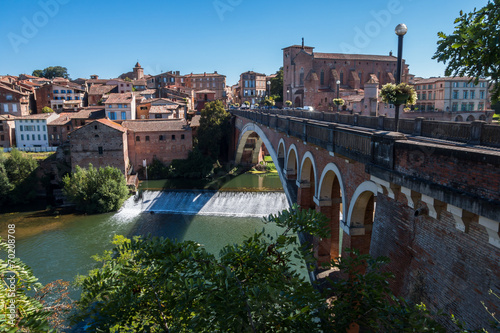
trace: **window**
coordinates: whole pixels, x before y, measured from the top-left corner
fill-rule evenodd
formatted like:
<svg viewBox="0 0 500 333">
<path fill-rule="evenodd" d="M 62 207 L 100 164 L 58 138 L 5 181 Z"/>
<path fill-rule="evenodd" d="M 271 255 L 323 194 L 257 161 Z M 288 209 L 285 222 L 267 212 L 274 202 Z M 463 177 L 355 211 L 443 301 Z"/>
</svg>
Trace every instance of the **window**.
<svg viewBox="0 0 500 333">
<path fill-rule="evenodd" d="M 32 140 L 35 141 L 35 134 L 32 134 Z"/>
<path fill-rule="evenodd" d="M 40 131 L 40 125 L 37 125 L 37 131 Z"/>
<path fill-rule="evenodd" d="M 13 112 L 17 112 L 17 104 L 12 104 L 12 110 Z"/>
<path fill-rule="evenodd" d="M 114 112 L 109 112 L 109 118 L 112 120 L 116 120 L 116 113 Z"/>
<path fill-rule="evenodd" d="M 107 107 L 112 108 L 112 104 L 111 104 Z"/>
<path fill-rule="evenodd" d="M 104 147 L 100 146 L 99 145 L 98 150 L 99 155 L 103 155 L 103 148 Z"/>
<path fill-rule="evenodd" d="M 176 140 L 175 135 L 173 135 L 171 136 L 172 140 Z"/>
<path fill-rule="evenodd" d="M 159 136 L 159 141 L 164 141 L 165 139 L 166 138 L 162 135 Z"/>
<path fill-rule="evenodd" d="M 463 92 L 463 99 L 468 99 L 468 92 L 469 91 L 465 90 Z"/>
<path fill-rule="evenodd" d="M 324 72 L 322 69 L 320 76 L 320 84 L 323 85 L 324 85 Z"/>
<path fill-rule="evenodd" d="M 432 89 L 433 87 L 432 83 L 431 85 L 430 83 L 427 88 L 428 89 Z"/>
<path fill-rule="evenodd" d="M 41 136 L 42 135 L 38 134 L 38 140 L 41 140 Z"/>
<path fill-rule="evenodd" d="M 56 133 L 57 132 L 57 128 L 55 127 L 53 127 L 53 132 Z M 69 126 L 68 125 L 68 127 L 69 127 Z"/>
<path fill-rule="evenodd" d="M 118 108 L 122 108 L 122 104 L 118 104 Z"/>
<path fill-rule="evenodd" d="M 480 82 L 480 87 L 484 87 L 482 88 L 486 87 L 486 82 Z"/>
<path fill-rule="evenodd" d="M 20 125 L 20 131 L 23 131 L 23 125 Z"/>
<path fill-rule="evenodd" d="M 185 135 L 183 134 L 181 134 L 181 140 L 184 140 L 185 139 Z"/>
<path fill-rule="evenodd" d="M 474 109 L 474 103 L 469 103 L 468 106 L 468 111 L 473 111 Z"/>
<path fill-rule="evenodd" d="M 53 93 L 57 93 L 56 94 L 60 92 L 58 90 L 54 90 Z"/>
<path fill-rule="evenodd" d="M 140 142 L 140 137 L 138 136 L 136 136 L 136 142 Z"/>
<path fill-rule="evenodd" d="M 126 116 L 126 112 L 121 112 L 121 118 L 122 120 L 126 120 L 127 119 Z"/>
<path fill-rule="evenodd" d="M 0 138 L 1 141 L 4 141 L 5 140 L 4 135 L 1 135 Z"/>
<path fill-rule="evenodd" d="M 475 92 L 476 91 L 472 90 L 470 92 L 470 99 L 475 99 Z"/>
<path fill-rule="evenodd" d="M 43 136 L 43 137 L 46 142 L 47 138 L 46 134 L 43 135 Z"/>
<path fill-rule="evenodd" d="M 453 99 L 458 99 L 458 90 L 454 90 L 453 93 Z"/>
<path fill-rule="evenodd" d="M 456 102 L 452 104 L 452 111 L 458 111 L 458 102 L 457 104 Z"/>
<path fill-rule="evenodd" d="M 299 80 L 299 85 L 301 85 L 301 87 L 304 83 L 304 68 L 302 68 L 300 69 Z"/>
<path fill-rule="evenodd" d="M 422 100 L 426 100 L 426 94 L 424 91 L 422 94 Z"/>
<path fill-rule="evenodd" d="M 21 140 L 24 140 L 24 134 L 21 134 Z"/>
<path fill-rule="evenodd" d="M 467 103 L 462 103 L 461 106 L 461 111 L 467 111 Z"/>
<path fill-rule="evenodd" d="M 8 104 L 3 104 L 4 110 L 4 112 L 9 112 Z"/>
<path fill-rule="evenodd" d="M 478 103 L 478 110 L 482 110 L 480 111 L 484 110 L 484 103 Z"/>
<path fill-rule="evenodd" d="M 73 91 L 71 90 L 67 90 L 67 93 L 73 93 Z"/>
<path fill-rule="evenodd" d="M 146 136 L 145 139 L 145 141 L 148 141 L 146 142 L 150 141 L 150 137 L 148 136 Z"/>
<path fill-rule="evenodd" d="M 467 82 L 463 82 L 463 87 L 467 87 L 468 85 L 468 83 Z"/>
<path fill-rule="evenodd" d="M 61 93 L 66 93 L 66 90 L 61 90 Z"/>
<path fill-rule="evenodd" d="M 484 91 L 480 91 L 480 99 L 484 99 L 485 98 L 484 94 L 485 96 L 485 92 Z"/>
</svg>

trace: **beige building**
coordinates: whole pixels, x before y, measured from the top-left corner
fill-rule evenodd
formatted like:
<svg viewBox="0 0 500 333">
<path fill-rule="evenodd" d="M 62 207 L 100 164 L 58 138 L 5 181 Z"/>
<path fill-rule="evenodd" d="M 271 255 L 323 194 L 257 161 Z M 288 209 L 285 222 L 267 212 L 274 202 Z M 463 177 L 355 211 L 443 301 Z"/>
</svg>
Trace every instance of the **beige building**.
<svg viewBox="0 0 500 333">
<path fill-rule="evenodd" d="M 72 110 L 76 110 L 84 106 L 83 102 L 85 95 L 85 88 L 77 84 L 73 83 L 66 79 L 60 78 L 54 79 L 51 87 L 52 91 L 50 103 L 50 107 L 55 111 Z"/>
<path fill-rule="evenodd" d="M 214 73 L 190 74 L 183 76 L 185 86 L 193 89 L 195 93 L 202 90 L 210 90 L 215 92 L 215 99 L 225 101 L 226 99 L 226 94 L 225 90 L 226 86 L 226 75 L 218 74 L 216 70 Z"/>
<path fill-rule="evenodd" d="M 104 102 L 106 113 L 106 115 L 110 120 L 120 122 L 126 120 L 132 120 L 136 119 L 136 98 L 134 93 L 130 92 L 126 93 L 115 93 L 109 94 L 108 98 Z"/>
<path fill-rule="evenodd" d="M 414 78 L 414 86 L 417 93 L 417 102 L 412 113 L 421 114 L 426 118 L 433 120 L 467 121 L 482 120 L 491 120 L 492 112 L 490 108 L 488 89 L 488 81 L 485 79 L 480 79 L 477 85 L 472 82 L 468 82 L 473 78 L 465 77 L 435 77 L 431 78 Z"/>
<path fill-rule="evenodd" d="M 267 75 L 251 71 L 246 72 L 241 74 L 239 83 L 240 89 L 240 100 L 242 105 L 246 100 L 252 105 L 263 99 L 267 94 L 266 76 Z"/>
</svg>

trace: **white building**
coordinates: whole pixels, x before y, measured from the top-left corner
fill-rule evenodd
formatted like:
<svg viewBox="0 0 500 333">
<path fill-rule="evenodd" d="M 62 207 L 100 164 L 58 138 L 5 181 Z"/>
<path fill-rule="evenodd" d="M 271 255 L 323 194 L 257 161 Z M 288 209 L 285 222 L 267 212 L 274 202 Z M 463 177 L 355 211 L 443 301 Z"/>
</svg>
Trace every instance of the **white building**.
<svg viewBox="0 0 500 333">
<path fill-rule="evenodd" d="M 73 83 L 66 79 L 56 78 L 52 85 L 52 93 L 53 99 L 50 100 L 51 105 L 50 107 L 54 110 L 72 109 L 75 110 L 79 108 L 83 107 L 83 101 L 85 94 L 84 88 L 78 85 Z"/>
<path fill-rule="evenodd" d="M 16 118 L 15 120 L 16 136 L 16 145 L 21 148 L 26 147 L 49 147 L 47 126 L 50 122 L 58 118 L 58 114 L 55 113 L 36 114 L 28 116 Z"/>
</svg>

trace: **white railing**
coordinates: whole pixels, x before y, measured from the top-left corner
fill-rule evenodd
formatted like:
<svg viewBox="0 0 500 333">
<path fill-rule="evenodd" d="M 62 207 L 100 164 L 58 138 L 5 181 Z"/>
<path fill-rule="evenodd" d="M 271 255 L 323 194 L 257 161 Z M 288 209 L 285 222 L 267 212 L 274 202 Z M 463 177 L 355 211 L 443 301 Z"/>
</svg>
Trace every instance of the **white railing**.
<svg viewBox="0 0 500 333">
<path fill-rule="evenodd" d="M 57 151 L 57 147 L 15 147 L 16 150 L 27 152 L 53 152 Z M 6 152 L 10 152 L 13 148 L 3 148 L 3 151 Z"/>
</svg>

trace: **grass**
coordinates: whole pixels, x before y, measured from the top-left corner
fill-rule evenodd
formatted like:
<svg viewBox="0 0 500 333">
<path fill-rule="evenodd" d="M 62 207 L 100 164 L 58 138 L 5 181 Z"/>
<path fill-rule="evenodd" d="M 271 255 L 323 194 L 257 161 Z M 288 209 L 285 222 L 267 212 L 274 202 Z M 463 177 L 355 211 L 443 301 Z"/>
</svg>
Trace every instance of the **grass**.
<svg viewBox="0 0 500 333">
<path fill-rule="evenodd" d="M 56 153 L 54 152 L 24 152 L 22 153 L 26 154 L 36 160 L 44 160 L 50 157 Z M 10 156 L 10 152 L 3 152 L 3 153 L 6 159 L 7 158 Z"/>
</svg>

